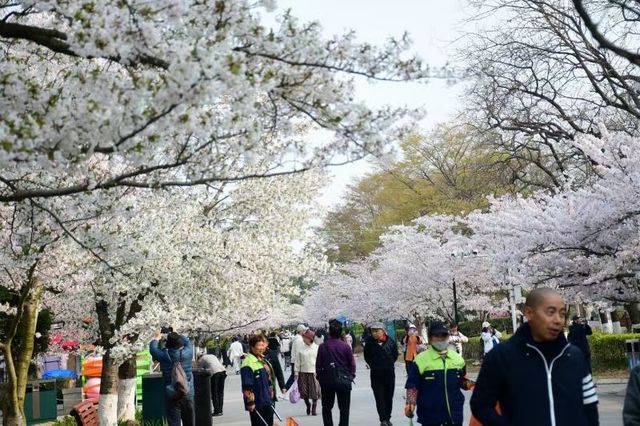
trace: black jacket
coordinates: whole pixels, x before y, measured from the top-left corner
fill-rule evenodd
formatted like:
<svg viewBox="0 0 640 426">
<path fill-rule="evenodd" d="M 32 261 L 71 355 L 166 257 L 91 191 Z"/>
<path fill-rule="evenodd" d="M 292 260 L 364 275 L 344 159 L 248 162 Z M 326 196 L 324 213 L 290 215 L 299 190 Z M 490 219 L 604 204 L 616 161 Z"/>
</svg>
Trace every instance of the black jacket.
<svg viewBox="0 0 640 426">
<path fill-rule="evenodd" d="M 584 354 L 588 356 L 590 354 L 590 350 L 587 338 L 587 336 L 592 334 L 592 330 L 588 324 L 572 324 L 569 328 L 568 341 L 572 344 L 578 347 Z"/>
<path fill-rule="evenodd" d="M 556 426 L 598 426 L 597 394 L 584 356 L 578 348 L 569 344 L 563 333 L 553 342 L 543 345 L 534 344 L 529 324 L 523 324 L 509 340 L 497 346 L 487 354 L 483 362 L 470 403 L 473 415 L 485 426 L 551 426 L 554 415 Z M 498 415 L 494 408 L 499 401 L 502 415 Z"/>
<path fill-rule="evenodd" d="M 286 387 L 282 368 L 279 359 L 279 351 L 274 349 L 268 349 L 265 353 L 265 358 L 271 365 L 274 371 L 273 372 L 277 380 L 279 388 L 283 389 Z"/>
<path fill-rule="evenodd" d="M 390 370 L 393 372 L 395 368 L 394 364 L 397 359 L 398 355 L 397 345 L 391 337 L 387 337 L 387 341 L 381 344 L 372 337 L 370 337 L 366 342 L 364 349 L 364 354 L 365 362 L 368 364 L 372 371 L 385 370 Z"/>
</svg>

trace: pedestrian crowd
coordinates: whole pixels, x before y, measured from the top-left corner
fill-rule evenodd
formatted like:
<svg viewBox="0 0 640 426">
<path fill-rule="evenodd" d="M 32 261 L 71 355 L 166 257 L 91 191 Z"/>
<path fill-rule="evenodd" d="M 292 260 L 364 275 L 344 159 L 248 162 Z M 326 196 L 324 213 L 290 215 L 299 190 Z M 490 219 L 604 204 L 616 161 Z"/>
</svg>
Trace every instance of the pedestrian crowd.
<svg viewBox="0 0 640 426">
<path fill-rule="evenodd" d="M 587 337 L 593 332 L 581 318 L 574 317 L 565 338 L 566 303 L 560 294 L 548 287 L 530 291 L 525 303 L 524 315 L 527 319 L 508 340 L 501 340 L 502 334 L 487 322 L 482 324 L 481 339 L 483 358 L 476 382 L 468 377 L 462 346 L 470 340 L 455 325 L 434 321 L 426 325 L 427 335 L 422 337 L 413 323 L 408 325 L 399 347 L 381 321 L 369 324 L 361 340 L 380 426 L 392 426 L 391 420 L 396 379 L 396 363 L 400 353 L 406 370 L 404 415 L 424 426 L 457 426 L 462 424 L 492 426 L 595 426 L 599 424 L 597 389 L 591 374 L 591 359 Z M 262 332 L 243 338 L 236 336 L 223 356 L 224 364 L 214 354 L 198 354 L 198 365 L 211 373 L 213 416 L 222 415 L 226 363 L 240 376 L 244 404 L 252 426 L 273 426 L 278 392 L 293 402 L 304 401 L 307 415 L 316 416 L 320 410 L 324 426 L 333 426 L 333 410 L 337 401 L 339 426 L 349 426 L 352 385 L 357 374 L 354 356 L 355 335 L 338 320 L 330 320 L 327 329 L 312 330 L 303 324 L 298 325 L 293 336 L 288 332 L 266 334 Z M 151 355 L 159 362 L 166 388 L 166 415 L 169 425 L 194 425 L 192 357 L 194 348 L 188 338 L 171 331 L 162 338 L 159 334 L 150 344 Z M 640 426 L 640 366 L 631 372 L 623 413 L 624 426 Z M 472 419 L 464 419 L 465 390 L 472 391 L 470 402 Z M 290 377 L 285 382 L 283 370 L 290 370 Z"/>
</svg>

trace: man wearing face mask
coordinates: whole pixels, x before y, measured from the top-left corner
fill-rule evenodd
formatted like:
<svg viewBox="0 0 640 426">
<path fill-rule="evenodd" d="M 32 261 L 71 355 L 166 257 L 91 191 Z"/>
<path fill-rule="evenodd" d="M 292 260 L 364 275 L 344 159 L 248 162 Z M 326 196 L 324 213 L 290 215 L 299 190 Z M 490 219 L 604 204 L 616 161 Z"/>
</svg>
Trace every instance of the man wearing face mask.
<svg viewBox="0 0 640 426">
<path fill-rule="evenodd" d="M 413 417 L 413 412 L 417 408 L 418 423 L 425 426 L 445 425 L 450 426 L 458 426 L 463 424 L 463 408 L 465 399 L 461 389 L 468 390 L 473 387 L 473 382 L 467 378 L 465 363 L 464 359 L 454 350 L 449 347 L 449 329 L 442 322 L 432 322 L 428 329 L 429 348 L 417 355 L 413 363 L 409 365 L 409 372 L 405 387 L 407 391 L 405 413 L 406 417 Z"/>
</svg>

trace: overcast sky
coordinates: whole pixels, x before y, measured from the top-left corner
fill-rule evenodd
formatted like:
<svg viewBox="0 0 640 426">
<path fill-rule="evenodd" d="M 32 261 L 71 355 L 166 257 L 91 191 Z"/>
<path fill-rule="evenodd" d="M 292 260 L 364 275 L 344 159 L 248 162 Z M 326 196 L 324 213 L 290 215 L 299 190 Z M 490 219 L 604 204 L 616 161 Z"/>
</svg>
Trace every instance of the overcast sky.
<svg viewBox="0 0 640 426">
<path fill-rule="evenodd" d="M 414 41 L 413 51 L 432 67 L 437 67 L 446 63 L 449 55 L 453 54 L 451 44 L 460 34 L 461 22 L 465 15 L 464 0 L 364 0 L 325 0 L 319 1 L 297 0 L 278 0 L 278 9 L 290 8 L 293 14 L 304 21 L 316 20 L 321 23 L 327 35 L 343 32 L 354 28 L 359 39 L 373 43 L 383 43 L 388 36 L 401 36 L 406 30 Z M 420 126 L 427 132 L 434 124 L 446 121 L 457 111 L 459 101 L 460 85 L 448 86 L 445 81 L 433 79 L 426 84 L 408 83 L 391 83 L 359 84 L 357 95 L 373 107 L 386 104 L 425 108 L 427 115 Z M 340 202 L 347 185 L 373 169 L 369 161 L 362 161 L 346 166 L 330 168 L 333 177 L 322 198 L 323 203 L 330 207 Z"/>
</svg>

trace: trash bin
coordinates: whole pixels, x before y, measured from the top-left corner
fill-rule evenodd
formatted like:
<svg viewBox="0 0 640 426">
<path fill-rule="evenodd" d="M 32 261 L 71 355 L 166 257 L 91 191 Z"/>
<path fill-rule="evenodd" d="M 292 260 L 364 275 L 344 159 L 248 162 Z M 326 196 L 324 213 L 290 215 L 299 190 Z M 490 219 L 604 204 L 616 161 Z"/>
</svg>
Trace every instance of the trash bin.
<svg viewBox="0 0 640 426">
<path fill-rule="evenodd" d="M 54 421 L 57 419 L 57 393 L 55 380 L 36 380 L 27 382 L 24 408 L 27 424 L 34 424 L 43 422 Z"/>
<path fill-rule="evenodd" d="M 158 421 L 163 422 L 165 418 L 164 382 L 161 373 L 150 373 L 142 376 L 142 392 L 143 396 L 142 403 L 142 412 L 144 422 L 151 421 L 149 422 Z"/>
<path fill-rule="evenodd" d="M 212 418 L 211 381 L 211 373 L 204 369 L 196 368 L 198 369 L 193 369 L 194 385 L 195 397 L 194 401 L 195 411 L 195 422 L 196 426 L 209 426 L 213 425 Z"/>
<path fill-rule="evenodd" d="M 640 339 L 629 339 L 625 341 L 627 355 L 629 371 L 631 371 L 635 366 L 640 364 Z"/>
</svg>

